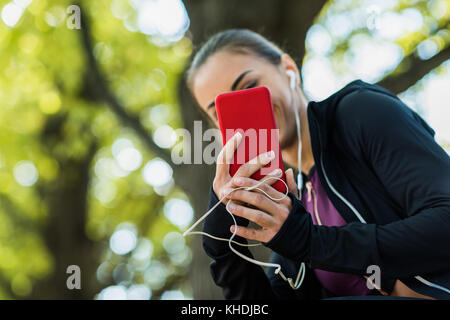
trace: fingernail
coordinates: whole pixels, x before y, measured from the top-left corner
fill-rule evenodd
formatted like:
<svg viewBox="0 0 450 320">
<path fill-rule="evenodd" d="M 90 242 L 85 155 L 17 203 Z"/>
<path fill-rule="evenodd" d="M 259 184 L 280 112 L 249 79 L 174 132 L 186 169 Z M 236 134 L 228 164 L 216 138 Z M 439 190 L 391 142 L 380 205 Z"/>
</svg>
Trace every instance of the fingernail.
<svg viewBox="0 0 450 320">
<path fill-rule="evenodd" d="M 275 156 L 275 154 L 273 150 L 269 152 L 267 152 L 264 156 L 265 158 L 269 160 L 273 160 Z"/>
<path fill-rule="evenodd" d="M 235 183 L 235 184 L 240 185 L 241 185 L 245 182 L 244 181 L 242 178 L 238 177 L 234 179 Z"/>
<path fill-rule="evenodd" d="M 235 226 L 233 225 L 231 227 L 230 225 L 230 230 L 233 234 L 235 230 Z"/>
<path fill-rule="evenodd" d="M 232 211 L 236 209 L 236 205 L 230 202 L 228 206 L 228 208 Z"/>
<path fill-rule="evenodd" d="M 282 170 L 278 168 L 269 173 L 269 175 L 274 176 L 281 176 L 282 172 Z"/>
</svg>

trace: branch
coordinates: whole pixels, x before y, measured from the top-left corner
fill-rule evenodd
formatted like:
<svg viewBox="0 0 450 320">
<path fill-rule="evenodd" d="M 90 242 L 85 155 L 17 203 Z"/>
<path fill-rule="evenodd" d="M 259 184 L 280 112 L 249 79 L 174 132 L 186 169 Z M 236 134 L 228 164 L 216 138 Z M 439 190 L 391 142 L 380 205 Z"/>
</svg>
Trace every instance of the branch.
<svg viewBox="0 0 450 320">
<path fill-rule="evenodd" d="M 88 65 L 85 86 L 85 92 L 91 100 L 95 100 L 104 101 L 110 109 L 121 121 L 124 125 L 132 128 L 150 150 L 167 162 L 171 163 L 171 158 L 170 153 L 156 145 L 151 138 L 146 130 L 141 124 L 138 118 L 128 113 L 123 105 L 109 89 L 105 82 L 105 78 L 101 71 L 96 59 L 93 54 L 93 48 L 90 31 L 90 24 L 89 19 L 81 4 L 77 4 L 80 6 L 82 13 L 82 23 L 80 35 Z"/>
<path fill-rule="evenodd" d="M 379 85 L 387 89 L 396 94 L 400 93 L 404 91 L 421 79 L 428 73 L 450 58 L 450 45 L 428 60 L 422 60 L 415 55 L 412 54 L 406 58 L 403 63 L 407 63 L 411 66 L 408 70 L 402 73 L 396 73 L 400 66 L 389 75 L 377 83 Z"/>
<path fill-rule="evenodd" d="M 280 3 L 281 11 L 279 25 L 279 41 L 283 49 L 285 49 L 292 57 L 296 62 L 299 70 L 301 70 L 303 59 L 306 51 L 305 42 L 307 32 L 314 22 L 328 0 L 313 0 L 303 1 L 292 0 L 290 1 L 281 1 Z"/>
</svg>

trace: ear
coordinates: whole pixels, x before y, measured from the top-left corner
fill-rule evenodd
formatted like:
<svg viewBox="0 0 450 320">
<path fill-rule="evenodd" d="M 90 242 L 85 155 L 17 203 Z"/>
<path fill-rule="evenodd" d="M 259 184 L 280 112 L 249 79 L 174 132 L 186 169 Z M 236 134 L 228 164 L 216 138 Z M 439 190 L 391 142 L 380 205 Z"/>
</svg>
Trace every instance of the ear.
<svg viewBox="0 0 450 320">
<path fill-rule="evenodd" d="M 300 78 L 298 68 L 296 63 L 295 62 L 288 54 L 285 53 L 281 55 L 281 67 L 284 71 L 291 70 L 295 73 L 296 77 L 296 81 L 297 81 L 296 85 L 298 86 L 300 82 Z"/>
</svg>

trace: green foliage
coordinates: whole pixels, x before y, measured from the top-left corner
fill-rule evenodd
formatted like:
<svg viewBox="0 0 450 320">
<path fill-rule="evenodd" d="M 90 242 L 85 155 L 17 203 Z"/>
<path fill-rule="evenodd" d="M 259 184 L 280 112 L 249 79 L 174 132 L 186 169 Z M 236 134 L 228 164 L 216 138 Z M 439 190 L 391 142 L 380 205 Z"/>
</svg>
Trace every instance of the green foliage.
<svg viewBox="0 0 450 320">
<path fill-rule="evenodd" d="M 48 193 L 59 188 L 67 188 L 78 173 L 67 167 L 67 163 L 81 163 L 87 156 L 91 147 L 95 145 L 95 154 L 91 163 L 88 192 L 88 209 L 85 230 L 87 237 L 102 249 L 106 255 L 94 257 L 99 265 L 105 257 L 114 265 L 129 257 L 114 255 L 107 246 L 103 247 L 119 223 L 128 222 L 135 224 L 140 238 L 147 237 L 154 245 L 154 254 L 163 260 L 167 253 L 162 247 L 162 238 L 170 231 L 180 231 L 161 213 L 165 199 L 180 195 L 176 188 L 167 195 L 159 195 L 142 179 L 142 167 L 154 157 L 129 128 L 125 127 L 103 102 L 93 101 L 85 92 L 86 56 L 79 31 L 66 28 L 66 9 L 72 1 L 51 1 L 39 0 L 31 3 L 13 29 L 0 22 L 0 101 L 0 260 L 0 298 L 26 297 L 33 292 L 33 286 L 43 279 L 50 278 L 54 272 L 53 255 L 45 240 L 45 232 L 50 223 L 49 210 L 55 200 Z M 175 128 L 180 125 L 176 88 L 178 77 L 193 46 L 187 37 L 171 45 L 159 47 L 142 33 L 129 31 L 122 20 L 112 15 L 112 11 L 135 14 L 127 1 L 100 1 L 83 1 L 85 12 L 90 18 L 95 57 L 109 87 L 129 113 L 139 118 L 149 131 L 156 127 L 149 119 L 149 112 L 154 105 L 165 104 L 171 112 L 166 124 Z M 142 155 L 142 165 L 136 170 L 128 173 L 121 170 L 119 177 L 114 175 L 114 168 L 120 171 L 110 148 L 117 138 L 128 138 Z M 30 186 L 21 186 L 14 176 L 14 169 L 21 160 L 31 161 L 37 169 L 39 179 Z M 101 167 L 107 158 L 116 167 Z M 146 282 L 137 276 L 131 282 Z M 166 266 L 172 269 L 170 260 L 166 259 Z M 109 196 L 98 196 L 109 191 Z M 1 8 L 8 2 L 2 1 Z M 180 273 L 183 269 L 172 271 Z"/>
</svg>

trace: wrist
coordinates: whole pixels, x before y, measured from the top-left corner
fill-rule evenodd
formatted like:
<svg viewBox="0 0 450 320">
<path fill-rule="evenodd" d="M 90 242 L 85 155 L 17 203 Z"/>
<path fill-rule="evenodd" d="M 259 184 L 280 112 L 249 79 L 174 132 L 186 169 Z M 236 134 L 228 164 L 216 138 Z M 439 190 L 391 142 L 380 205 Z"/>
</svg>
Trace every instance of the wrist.
<svg viewBox="0 0 450 320">
<path fill-rule="evenodd" d="M 267 247 L 271 249 L 275 252 L 285 257 L 295 261 L 308 261 L 310 253 L 311 230 L 313 224 L 310 215 L 303 206 L 303 205 L 292 193 L 288 193 L 289 196 L 292 202 L 292 208 L 287 218 L 275 236 L 268 242 L 263 244 Z"/>
</svg>

